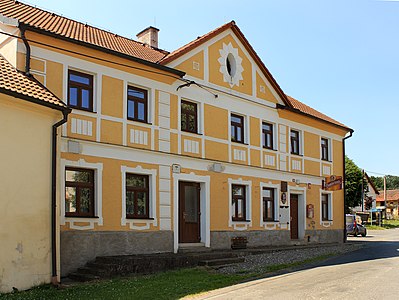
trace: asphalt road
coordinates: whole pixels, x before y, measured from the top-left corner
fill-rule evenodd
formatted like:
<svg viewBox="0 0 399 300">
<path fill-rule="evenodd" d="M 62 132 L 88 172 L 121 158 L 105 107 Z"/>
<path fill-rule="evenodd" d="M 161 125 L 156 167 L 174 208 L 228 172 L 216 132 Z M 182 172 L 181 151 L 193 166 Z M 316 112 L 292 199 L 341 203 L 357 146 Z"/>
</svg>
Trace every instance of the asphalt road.
<svg viewBox="0 0 399 300">
<path fill-rule="evenodd" d="M 249 282 L 217 290 L 201 295 L 194 299 L 282 299 L 286 300 L 293 299 L 297 300 L 304 299 L 399 299 L 399 229 L 390 229 L 392 230 L 372 231 L 368 232 L 368 236 L 364 238 L 360 237 L 349 237 L 347 241 L 366 243 L 365 247 L 353 252 L 327 260 L 320 264 L 307 269 L 269 278 Z"/>
</svg>

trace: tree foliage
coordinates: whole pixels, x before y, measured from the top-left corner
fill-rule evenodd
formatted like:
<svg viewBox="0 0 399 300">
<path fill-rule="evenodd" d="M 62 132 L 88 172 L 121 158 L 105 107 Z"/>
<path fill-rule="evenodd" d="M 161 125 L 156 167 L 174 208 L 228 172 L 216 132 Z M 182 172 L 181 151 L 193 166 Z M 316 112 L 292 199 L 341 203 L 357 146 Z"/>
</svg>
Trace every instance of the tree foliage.
<svg viewBox="0 0 399 300">
<path fill-rule="evenodd" d="M 386 178 L 386 189 L 388 190 L 395 189 L 399 189 L 399 176 L 389 175 L 387 175 Z M 375 185 L 378 190 L 383 190 L 384 188 L 384 181 L 383 177 L 375 176 L 371 176 L 371 179 Z"/>
<path fill-rule="evenodd" d="M 345 187 L 346 191 L 345 204 L 345 212 L 350 214 L 350 208 L 361 205 L 362 191 L 362 182 L 363 174 L 361 169 L 349 158 L 345 155 Z"/>
</svg>

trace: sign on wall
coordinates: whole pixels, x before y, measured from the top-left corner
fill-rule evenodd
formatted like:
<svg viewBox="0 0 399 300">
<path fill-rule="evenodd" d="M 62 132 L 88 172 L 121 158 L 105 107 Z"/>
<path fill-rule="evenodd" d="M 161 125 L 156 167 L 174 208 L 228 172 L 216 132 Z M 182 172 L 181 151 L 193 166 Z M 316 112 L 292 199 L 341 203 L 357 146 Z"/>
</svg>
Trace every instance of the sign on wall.
<svg viewBox="0 0 399 300">
<path fill-rule="evenodd" d="M 330 175 L 332 176 L 326 177 L 326 179 L 324 181 L 323 187 L 325 190 L 332 191 L 340 190 L 342 189 L 342 185 L 343 179 L 342 181 L 342 176 Z"/>
</svg>

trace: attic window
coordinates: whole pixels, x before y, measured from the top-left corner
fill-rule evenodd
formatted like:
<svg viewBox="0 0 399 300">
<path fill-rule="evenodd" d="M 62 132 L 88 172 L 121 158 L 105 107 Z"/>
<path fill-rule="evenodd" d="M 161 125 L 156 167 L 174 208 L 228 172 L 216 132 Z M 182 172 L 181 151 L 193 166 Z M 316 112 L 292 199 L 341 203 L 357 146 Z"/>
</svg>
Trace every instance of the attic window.
<svg viewBox="0 0 399 300">
<path fill-rule="evenodd" d="M 226 65 L 228 74 L 233 78 L 236 72 L 236 61 L 234 55 L 231 53 L 229 53 L 226 59 Z"/>
</svg>

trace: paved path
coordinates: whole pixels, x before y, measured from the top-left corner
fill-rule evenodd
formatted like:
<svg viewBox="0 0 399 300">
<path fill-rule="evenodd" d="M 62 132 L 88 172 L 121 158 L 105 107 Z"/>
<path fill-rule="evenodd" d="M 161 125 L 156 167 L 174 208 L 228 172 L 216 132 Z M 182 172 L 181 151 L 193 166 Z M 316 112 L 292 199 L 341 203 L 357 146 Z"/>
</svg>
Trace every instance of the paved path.
<svg viewBox="0 0 399 300">
<path fill-rule="evenodd" d="M 399 229 L 377 231 L 370 231 L 367 237 L 349 237 L 348 241 L 362 242 L 366 243 L 366 247 L 339 257 L 332 258 L 315 267 L 274 277 L 254 281 L 217 290 L 195 297 L 195 299 L 282 299 L 286 300 L 293 299 L 297 300 L 304 299 L 399 299 Z"/>
</svg>

